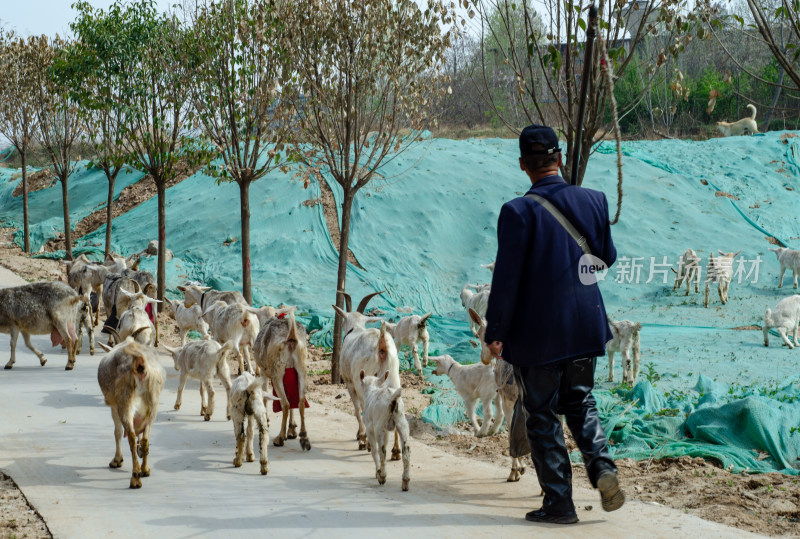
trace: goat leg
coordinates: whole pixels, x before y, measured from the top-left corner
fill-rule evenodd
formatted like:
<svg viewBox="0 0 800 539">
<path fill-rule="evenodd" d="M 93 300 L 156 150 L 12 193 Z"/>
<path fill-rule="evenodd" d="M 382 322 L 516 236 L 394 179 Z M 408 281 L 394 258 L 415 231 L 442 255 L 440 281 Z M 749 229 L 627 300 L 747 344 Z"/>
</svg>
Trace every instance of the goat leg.
<svg viewBox="0 0 800 539">
<path fill-rule="evenodd" d="M 399 434 L 397 428 L 395 429 L 394 444 L 392 449 L 391 460 L 396 461 L 401 460 L 401 452 L 399 440 Z M 385 448 L 384 453 L 385 455 Z"/>
</svg>

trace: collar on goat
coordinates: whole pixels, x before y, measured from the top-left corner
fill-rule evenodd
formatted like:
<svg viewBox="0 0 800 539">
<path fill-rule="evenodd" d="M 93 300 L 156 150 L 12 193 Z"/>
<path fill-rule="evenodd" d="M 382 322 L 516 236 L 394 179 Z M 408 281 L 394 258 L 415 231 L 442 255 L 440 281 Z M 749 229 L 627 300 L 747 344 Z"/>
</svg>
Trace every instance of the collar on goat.
<svg viewBox="0 0 800 539">
<path fill-rule="evenodd" d="M 450 376 L 450 372 L 455 364 L 456 363 L 454 359 L 453 362 L 449 367 L 446 373 L 448 377 Z"/>
</svg>

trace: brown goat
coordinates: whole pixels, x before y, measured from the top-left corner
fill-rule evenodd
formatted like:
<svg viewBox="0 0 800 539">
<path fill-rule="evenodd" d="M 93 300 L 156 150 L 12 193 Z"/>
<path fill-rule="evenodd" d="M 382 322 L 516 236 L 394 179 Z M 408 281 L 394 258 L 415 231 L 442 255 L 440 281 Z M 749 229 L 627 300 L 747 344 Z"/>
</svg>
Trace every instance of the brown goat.
<svg viewBox="0 0 800 539">
<path fill-rule="evenodd" d="M 128 439 L 133 465 L 130 488 L 142 488 L 141 477 L 148 477 L 151 471 L 148 462 L 150 432 L 156 417 L 159 399 L 166 376 L 165 370 L 158 361 L 155 350 L 151 347 L 139 344 L 130 337 L 109 351 L 100 362 L 98 370 L 98 381 L 104 396 L 105 402 L 110 407 L 114 425 L 116 452 L 109 466 L 113 468 L 121 467 L 123 460 L 121 445 L 123 433 Z M 142 459 L 141 467 L 136 455 Z"/>
</svg>

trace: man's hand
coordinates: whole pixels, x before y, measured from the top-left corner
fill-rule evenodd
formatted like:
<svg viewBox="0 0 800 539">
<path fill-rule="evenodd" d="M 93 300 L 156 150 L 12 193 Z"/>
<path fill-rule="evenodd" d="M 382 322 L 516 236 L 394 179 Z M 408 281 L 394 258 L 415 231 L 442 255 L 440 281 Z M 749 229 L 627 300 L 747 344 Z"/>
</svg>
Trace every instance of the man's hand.
<svg viewBox="0 0 800 539">
<path fill-rule="evenodd" d="M 502 359 L 503 342 L 499 341 L 493 341 L 487 345 L 492 354 L 492 356 L 498 359 Z"/>
</svg>

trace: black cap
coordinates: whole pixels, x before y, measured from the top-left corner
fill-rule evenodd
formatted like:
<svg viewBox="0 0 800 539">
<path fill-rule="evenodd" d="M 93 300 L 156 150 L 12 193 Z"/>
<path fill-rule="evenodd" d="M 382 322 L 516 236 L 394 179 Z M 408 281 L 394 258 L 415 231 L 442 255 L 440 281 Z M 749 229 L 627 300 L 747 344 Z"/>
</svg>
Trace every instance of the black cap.
<svg viewBox="0 0 800 539">
<path fill-rule="evenodd" d="M 523 129 L 519 137 L 520 151 L 522 156 L 529 155 L 546 155 L 556 153 L 561 151 L 557 135 L 551 127 L 538 125 L 531 125 Z M 535 150 L 531 147 L 535 144 L 543 145 L 543 149 Z"/>
</svg>

